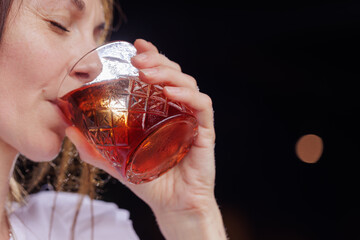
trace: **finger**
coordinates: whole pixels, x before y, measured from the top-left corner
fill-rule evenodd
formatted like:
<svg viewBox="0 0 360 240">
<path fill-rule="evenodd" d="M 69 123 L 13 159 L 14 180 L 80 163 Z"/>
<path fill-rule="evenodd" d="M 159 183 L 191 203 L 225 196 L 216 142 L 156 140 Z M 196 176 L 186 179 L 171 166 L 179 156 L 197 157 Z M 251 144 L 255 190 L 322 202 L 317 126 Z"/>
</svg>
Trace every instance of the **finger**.
<svg viewBox="0 0 360 240">
<path fill-rule="evenodd" d="M 170 60 L 165 56 L 161 54 L 150 51 L 149 51 L 138 54 L 131 59 L 131 63 L 137 68 L 139 69 L 155 67 L 157 66 L 164 65 L 179 71 L 181 71 L 181 69 L 180 65 Z"/>
<path fill-rule="evenodd" d="M 139 76 L 141 80 L 150 84 L 162 84 L 166 85 L 191 88 L 196 90 L 198 89 L 196 80 L 191 76 L 165 66 L 158 66 L 158 67 L 143 69 L 142 68 L 139 72 Z"/>
<path fill-rule="evenodd" d="M 166 65 L 173 68 L 178 70 L 181 71 L 180 65 L 170 60 L 164 55 L 159 53 L 158 49 L 151 43 L 146 41 L 143 39 L 137 39 L 134 43 L 134 45 L 137 50 L 137 56 L 134 57 L 132 62 L 135 67 L 142 68 L 150 67 L 160 65 Z M 145 61 L 145 63 L 146 63 L 149 57 L 154 59 L 151 60 L 153 61 L 148 62 L 148 65 L 143 65 Z"/>
<path fill-rule="evenodd" d="M 149 51 L 157 53 L 159 53 L 158 49 L 151 43 L 143 39 L 137 39 L 134 43 L 135 48 L 137 49 L 137 53 L 139 54 L 143 52 Z"/>
<path fill-rule="evenodd" d="M 188 88 L 182 87 L 175 87 L 166 86 L 164 89 L 164 94 L 169 98 L 176 101 L 183 103 L 195 111 L 195 114 L 199 124 L 199 126 L 210 129 L 213 129 L 213 111 L 211 98 L 207 95 L 196 90 Z"/>
</svg>

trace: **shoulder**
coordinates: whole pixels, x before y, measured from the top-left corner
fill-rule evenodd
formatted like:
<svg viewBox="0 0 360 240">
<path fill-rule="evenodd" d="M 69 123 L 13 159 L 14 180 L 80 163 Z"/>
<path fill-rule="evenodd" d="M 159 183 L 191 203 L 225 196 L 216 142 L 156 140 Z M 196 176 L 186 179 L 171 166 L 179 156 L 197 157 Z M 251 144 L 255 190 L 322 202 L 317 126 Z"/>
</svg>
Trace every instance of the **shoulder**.
<svg viewBox="0 0 360 240">
<path fill-rule="evenodd" d="M 95 240 L 105 238 L 114 239 L 114 236 L 118 236 L 122 239 L 138 239 L 133 229 L 131 220 L 129 218 L 129 212 L 123 209 L 119 209 L 116 204 L 97 200 L 92 200 L 87 196 L 71 193 L 47 191 L 31 195 L 27 199 L 27 205 L 21 206 L 15 203 L 10 215 L 10 221 L 13 226 L 15 234 L 23 234 L 27 236 L 34 235 L 34 238 L 25 238 L 28 239 L 49 239 L 50 236 L 52 240 L 63 239 L 70 239 L 71 233 L 74 232 L 75 239 L 91 239 L 92 233 Z M 77 220 L 74 226 L 75 217 Z"/>
</svg>

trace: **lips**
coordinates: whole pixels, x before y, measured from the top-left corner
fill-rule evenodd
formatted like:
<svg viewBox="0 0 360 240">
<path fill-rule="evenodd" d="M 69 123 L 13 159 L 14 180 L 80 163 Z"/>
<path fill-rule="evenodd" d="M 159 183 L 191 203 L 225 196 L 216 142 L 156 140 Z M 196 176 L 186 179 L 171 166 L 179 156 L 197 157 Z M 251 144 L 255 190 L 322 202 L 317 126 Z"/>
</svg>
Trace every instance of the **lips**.
<svg viewBox="0 0 360 240">
<path fill-rule="evenodd" d="M 70 122 L 70 121 L 64 114 L 57 103 L 59 101 L 53 100 L 48 101 L 52 104 L 55 110 L 60 117 L 62 121 L 63 122 L 68 126 L 74 125 Z"/>
</svg>

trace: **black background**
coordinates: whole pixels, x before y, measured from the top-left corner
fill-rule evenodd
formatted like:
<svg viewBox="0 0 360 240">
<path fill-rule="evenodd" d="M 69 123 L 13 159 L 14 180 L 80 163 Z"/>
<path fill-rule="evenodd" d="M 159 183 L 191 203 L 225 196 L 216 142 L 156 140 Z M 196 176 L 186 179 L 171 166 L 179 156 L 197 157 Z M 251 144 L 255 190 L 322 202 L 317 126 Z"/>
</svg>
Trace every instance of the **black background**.
<svg viewBox="0 0 360 240">
<path fill-rule="evenodd" d="M 162 53 L 182 66 L 183 71 L 195 77 L 201 90 L 212 97 L 214 104 L 217 139 L 216 149 L 217 169 L 216 194 L 230 239 L 278 240 L 329 239 L 360 239 L 360 213 L 358 188 L 360 181 L 358 172 L 359 162 L 358 100 L 360 25 L 360 1 L 304 1 L 294 0 L 286 2 L 274 1 L 174 1 L 162 2 L 158 1 L 122 0 L 120 4 L 128 19 L 111 38 L 133 42 L 137 38 L 144 38 L 157 46 Z M 105 200 L 114 201 L 121 207 L 130 210 L 135 230 L 141 239 L 163 239 L 149 208 L 129 191 L 114 181 L 110 181 L 104 196 Z M 296 156 L 294 149 L 296 141 L 303 135 L 309 133 L 316 134 L 324 140 L 324 151 L 320 161 L 315 164 L 302 163 Z"/>
</svg>

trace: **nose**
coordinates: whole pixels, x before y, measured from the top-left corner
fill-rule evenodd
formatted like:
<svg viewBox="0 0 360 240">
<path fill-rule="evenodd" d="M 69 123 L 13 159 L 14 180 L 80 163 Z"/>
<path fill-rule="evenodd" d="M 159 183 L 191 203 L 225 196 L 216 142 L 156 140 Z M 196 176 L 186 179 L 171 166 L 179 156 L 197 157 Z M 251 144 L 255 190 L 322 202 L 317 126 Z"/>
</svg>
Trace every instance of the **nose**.
<svg viewBox="0 0 360 240">
<path fill-rule="evenodd" d="M 76 62 L 69 72 L 69 74 L 65 77 L 60 86 L 58 94 L 58 97 L 62 97 L 68 93 L 83 86 L 83 85 L 92 81 L 96 79 L 102 71 L 103 65 L 96 49 L 95 49 L 85 55 L 79 60 Z"/>
<path fill-rule="evenodd" d="M 78 61 L 71 70 L 69 74 L 70 77 L 78 81 L 80 83 L 78 84 L 83 84 L 88 83 L 94 80 L 102 71 L 103 65 L 98 54 L 96 50 L 94 50 L 87 54 Z"/>
<path fill-rule="evenodd" d="M 103 66 L 99 56 L 96 50 L 93 50 L 80 59 L 72 68 L 69 73 L 65 78 L 62 83 L 59 90 L 58 95 L 60 98 L 68 93 L 73 91 L 73 90 L 81 88 L 84 84 L 88 83 L 94 80 L 99 76 L 102 71 Z"/>
</svg>

